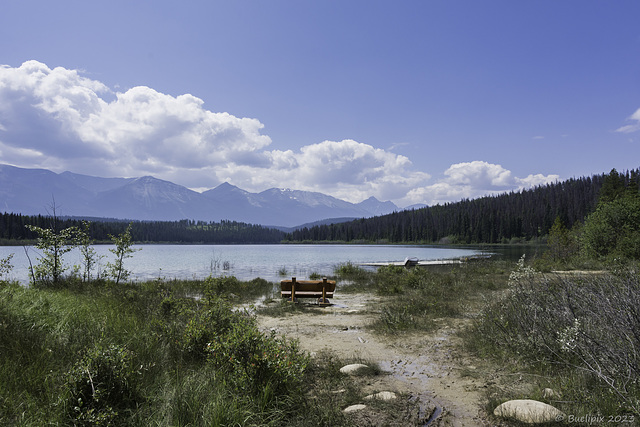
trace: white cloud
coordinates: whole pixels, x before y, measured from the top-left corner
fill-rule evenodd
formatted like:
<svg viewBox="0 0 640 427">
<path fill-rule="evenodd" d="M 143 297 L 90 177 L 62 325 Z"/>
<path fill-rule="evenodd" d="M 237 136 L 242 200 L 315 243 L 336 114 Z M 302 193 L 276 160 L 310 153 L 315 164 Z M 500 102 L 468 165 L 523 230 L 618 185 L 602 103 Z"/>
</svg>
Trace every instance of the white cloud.
<svg viewBox="0 0 640 427">
<path fill-rule="evenodd" d="M 252 190 L 257 190 L 264 185 L 296 188 L 302 190 L 323 192 L 347 200 L 358 202 L 373 195 L 382 200 L 392 199 L 404 194 L 410 189 L 427 181 L 430 176 L 422 172 L 411 171 L 412 164 L 407 157 L 398 155 L 351 140 L 327 141 L 302 147 L 298 152 L 277 150 L 263 153 L 269 160 L 266 167 L 259 167 L 246 165 L 230 164 L 217 170 L 220 180 L 230 180 L 240 187 Z"/>
<path fill-rule="evenodd" d="M 444 172 L 445 177 L 430 185 L 411 189 L 403 200 L 404 204 L 425 203 L 430 205 L 456 201 L 467 198 L 471 199 L 483 196 L 503 193 L 507 191 L 516 191 L 554 182 L 559 179 L 559 175 L 549 175 L 545 176 L 541 174 L 530 175 L 525 178 L 514 177 L 510 171 L 497 164 L 492 164 L 482 161 L 453 164 Z"/>
<path fill-rule="evenodd" d="M 446 202 L 541 184 L 555 180 L 557 176 L 530 175 L 519 179 L 502 166 L 479 161 L 451 165 L 444 173 L 444 177 L 431 184 L 429 174 L 415 170 L 409 158 L 391 152 L 399 143 L 386 150 L 352 140 L 326 141 L 301 147 L 297 150 L 268 150 L 272 140 L 261 132 L 263 125 L 257 119 L 236 117 L 227 113 L 216 113 L 204 109 L 202 100 L 190 94 L 173 97 L 143 86 L 116 93 L 100 82 L 84 77 L 77 71 L 60 67 L 52 69 L 37 61 L 29 61 L 18 67 L 0 66 L 0 162 L 25 167 L 41 167 L 60 172 L 65 170 L 99 176 L 136 176 L 151 175 L 193 188 L 210 188 L 226 181 L 251 191 L 261 191 L 271 187 L 282 187 L 321 192 L 354 202 L 358 202 L 373 195 L 381 200 L 392 200 L 400 205 Z M 640 109 L 632 118 L 640 122 Z"/>
<path fill-rule="evenodd" d="M 518 185 L 518 190 L 526 189 L 549 184 L 556 182 L 560 180 L 560 176 L 555 174 L 547 175 L 547 176 L 540 174 L 531 174 L 524 178 L 515 178 L 516 182 Z"/>
<path fill-rule="evenodd" d="M 627 119 L 636 123 L 629 124 L 616 129 L 616 132 L 627 133 L 631 133 L 640 130 L 640 109 L 638 109 Z"/>
<path fill-rule="evenodd" d="M 134 176 L 153 174 L 160 177 L 175 170 L 199 170 L 225 163 L 246 153 L 252 153 L 269 145 L 271 141 L 269 137 L 259 133 L 263 126 L 257 119 L 235 117 L 227 113 L 214 113 L 204 109 L 202 100 L 188 94 L 174 97 L 160 93 L 148 87 L 135 87 L 123 93 L 113 93 L 101 83 L 80 76 L 77 71 L 60 68 L 51 69 L 36 61 L 30 61 L 17 68 L 3 66 L 0 71 L 0 149 L 3 153 L 3 162 L 46 167 L 58 170 L 70 169 L 76 172 L 109 175 Z M 20 151 L 26 148 L 32 150 L 27 156 Z M 114 98 L 108 102 L 105 97 Z"/>
</svg>

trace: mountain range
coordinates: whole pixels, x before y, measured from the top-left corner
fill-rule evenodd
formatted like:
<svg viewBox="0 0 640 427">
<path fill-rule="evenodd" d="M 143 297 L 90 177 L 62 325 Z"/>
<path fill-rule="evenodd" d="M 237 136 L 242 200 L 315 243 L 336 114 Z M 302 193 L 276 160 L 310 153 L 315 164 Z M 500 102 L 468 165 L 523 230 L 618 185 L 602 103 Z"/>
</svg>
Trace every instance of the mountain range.
<svg viewBox="0 0 640 427">
<path fill-rule="evenodd" d="M 252 193 L 225 182 L 210 190 L 200 193 L 174 183 L 149 176 L 134 178 L 104 178 L 65 172 L 59 174 L 46 169 L 28 169 L 7 165 L 0 165 L 0 211 L 18 213 L 28 215 L 51 214 L 54 205 L 58 216 L 90 217 L 138 220 L 171 221 L 186 219 L 209 221 L 231 220 L 269 226 L 292 227 L 333 218 L 338 222 L 356 218 L 370 217 L 390 213 L 400 209 L 390 201 L 382 202 L 373 197 L 355 204 L 320 193 L 286 189 L 273 188 L 257 193 Z"/>
</svg>

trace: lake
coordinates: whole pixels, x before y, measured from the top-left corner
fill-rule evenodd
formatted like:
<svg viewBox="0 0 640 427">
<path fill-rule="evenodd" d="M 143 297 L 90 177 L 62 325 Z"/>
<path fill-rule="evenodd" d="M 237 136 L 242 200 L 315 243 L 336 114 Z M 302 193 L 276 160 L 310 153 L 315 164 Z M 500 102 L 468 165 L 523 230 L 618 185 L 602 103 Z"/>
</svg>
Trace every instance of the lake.
<svg viewBox="0 0 640 427">
<path fill-rule="evenodd" d="M 276 282 L 286 277 L 294 276 L 303 279 L 308 278 L 310 274 L 331 275 L 335 266 L 348 262 L 355 264 L 402 261 L 407 257 L 417 257 L 420 261 L 427 260 L 451 259 L 489 253 L 477 248 L 450 248 L 438 246 L 365 245 L 163 245 L 134 245 L 133 247 L 140 250 L 134 253 L 132 258 L 125 260 L 125 268 L 133 272 L 132 279 L 143 280 L 158 278 L 171 279 L 201 279 L 211 275 L 217 276 L 232 275 L 241 280 L 248 280 L 259 277 Z M 14 253 L 12 263 L 14 267 L 8 278 L 25 283 L 29 281 L 28 268 L 29 264 L 23 248 L 19 246 L 0 246 L 0 259 L 6 258 L 9 254 Z M 114 256 L 108 249 L 114 249 L 114 245 L 95 245 L 95 250 L 102 258 L 100 262 L 102 268 L 109 261 L 113 262 Z M 66 265 L 81 264 L 81 257 L 79 251 L 75 250 L 65 255 L 64 260 Z M 29 247 L 29 255 L 34 265 L 38 256 L 35 248 Z"/>
</svg>

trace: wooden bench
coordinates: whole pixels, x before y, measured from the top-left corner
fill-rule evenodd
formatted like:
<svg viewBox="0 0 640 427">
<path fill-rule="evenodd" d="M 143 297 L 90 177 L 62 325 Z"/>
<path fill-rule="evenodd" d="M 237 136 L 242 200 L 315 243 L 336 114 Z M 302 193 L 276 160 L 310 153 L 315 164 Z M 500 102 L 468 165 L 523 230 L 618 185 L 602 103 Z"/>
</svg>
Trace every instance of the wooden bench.
<svg viewBox="0 0 640 427">
<path fill-rule="evenodd" d="M 297 281 L 295 277 L 290 280 L 281 280 L 281 296 L 291 302 L 297 302 L 298 298 L 318 298 L 318 304 L 323 306 L 330 305 L 329 298 L 333 298 L 336 285 L 336 281 L 328 280 L 326 277 L 320 280 Z"/>
</svg>

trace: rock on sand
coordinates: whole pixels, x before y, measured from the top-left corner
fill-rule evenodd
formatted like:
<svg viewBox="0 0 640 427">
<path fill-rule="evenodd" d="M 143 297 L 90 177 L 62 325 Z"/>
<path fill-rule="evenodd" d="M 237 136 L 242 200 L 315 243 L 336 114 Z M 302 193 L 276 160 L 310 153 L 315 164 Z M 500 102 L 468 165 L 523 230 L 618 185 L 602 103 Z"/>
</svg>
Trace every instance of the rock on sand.
<svg viewBox="0 0 640 427">
<path fill-rule="evenodd" d="M 342 367 L 340 370 L 341 373 L 348 374 L 350 375 L 357 374 L 360 370 L 368 368 L 368 366 L 363 364 L 352 364 Z"/>
<path fill-rule="evenodd" d="M 397 398 L 396 394 L 393 392 L 387 391 L 384 391 L 364 397 L 365 400 L 372 400 L 374 399 L 386 401 L 392 400 Z"/>
<path fill-rule="evenodd" d="M 525 399 L 526 400 L 515 400 L 507 401 L 495 408 L 494 413 L 497 417 L 511 418 L 528 424 L 545 423 L 560 421 L 565 420 L 565 414 L 553 406 L 538 401 Z"/>
<path fill-rule="evenodd" d="M 355 412 L 366 408 L 366 405 L 362 404 L 357 404 L 349 406 L 347 408 L 343 409 L 343 412 L 348 413 Z"/>
</svg>

